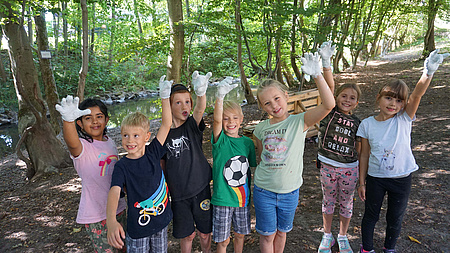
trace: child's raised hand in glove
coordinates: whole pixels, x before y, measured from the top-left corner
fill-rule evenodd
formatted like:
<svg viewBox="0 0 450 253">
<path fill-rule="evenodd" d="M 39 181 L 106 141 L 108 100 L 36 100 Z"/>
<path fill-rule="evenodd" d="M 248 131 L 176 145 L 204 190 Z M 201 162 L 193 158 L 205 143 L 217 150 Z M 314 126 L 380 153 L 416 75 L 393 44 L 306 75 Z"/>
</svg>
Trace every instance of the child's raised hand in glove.
<svg viewBox="0 0 450 253">
<path fill-rule="evenodd" d="M 334 55 L 335 51 L 335 45 L 332 45 L 332 42 L 330 41 L 326 42 L 324 42 L 318 50 L 318 52 L 322 58 L 322 67 L 325 68 L 330 68 L 331 66 L 331 57 Z"/>
<path fill-rule="evenodd" d="M 197 72 L 199 71 L 194 71 L 192 77 L 192 83 L 194 87 L 194 90 L 197 96 L 204 96 L 208 87 L 209 79 L 212 75 L 212 74 L 213 73 L 209 72 L 205 75 L 201 75 Z"/>
<path fill-rule="evenodd" d="M 80 117 L 91 113 L 91 109 L 79 110 L 78 106 L 79 102 L 79 98 L 77 97 L 73 98 L 73 96 L 69 95 L 65 98 L 63 98 L 60 104 L 55 105 L 56 110 L 61 114 L 63 120 L 69 122 L 73 122 L 78 118 Z"/>
<path fill-rule="evenodd" d="M 165 79 L 166 75 L 163 75 L 160 79 L 159 84 L 160 96 L 162 99 L 166 99 L 170 97 L 172 84 L 173 84 L 173 80 L 170 81 L 166 80 Z"/>
<path fill-rule="evenodd" d="M 319 60 L 320 62 L 320 57 L 318 53 L 317 52 L 313 54 L 311 53 L 306 53 L 301 59 L 301 60 L 303 64 L 301 67 L 303 73 L 310 75 L 314 78 L 316 78 L 321 74 L 321 70 Z"/>
<path fill-rule="evenodd" d="M 436 70 L 437 70 L 439 66 L 443 61 L 444 59 L 450 55 L 450 53 L 440 54 L 438 54 L 439 50 L 440 49 L 437 49 L 430 53 L 430 54 L 428 58 L 427 57 L 424 63 L 424 73 L 425 73 L 429 76 L 433 75 Z"/>
<path fill-rule="evenodd" d="M 230 91 L 238 86 L 238 84 L 231 84 L 233 78 L 231 77 L 227 77 L 219 83 L 217 87 L 217 90 L 215 95 L 217 99 L 221 99 L 223 100 L 224 98 Z"/>
</svg>

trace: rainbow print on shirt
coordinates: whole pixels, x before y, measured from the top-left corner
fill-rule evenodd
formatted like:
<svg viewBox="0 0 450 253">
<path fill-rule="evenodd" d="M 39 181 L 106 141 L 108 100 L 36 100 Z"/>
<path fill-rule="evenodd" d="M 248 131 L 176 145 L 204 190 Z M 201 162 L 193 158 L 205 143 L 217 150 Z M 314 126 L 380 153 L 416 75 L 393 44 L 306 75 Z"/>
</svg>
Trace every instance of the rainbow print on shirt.
<svg viewBox="0 0 450 253">
<path fill-rule="evenodd" d="M 115 163 L 118 159 L 118 156 L 116 155 L 111 155 L 107 157 L 105 158 L 107 159 L 99 161 L 99 166 L 101 167 L 100 174 L 100 176 L 107 176 L 110 170 Z M 102 155 L 106 155 L 105 153 L 101 153 L 99 156 L 100 159 Z"/>
</svg>

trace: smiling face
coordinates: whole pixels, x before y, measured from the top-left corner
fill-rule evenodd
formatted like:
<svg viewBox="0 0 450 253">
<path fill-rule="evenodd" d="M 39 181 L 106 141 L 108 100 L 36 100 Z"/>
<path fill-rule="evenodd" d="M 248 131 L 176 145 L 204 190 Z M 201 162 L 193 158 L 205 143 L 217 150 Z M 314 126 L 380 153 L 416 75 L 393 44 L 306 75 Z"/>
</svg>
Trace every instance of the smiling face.
<svg viewBox="0 0 450 253">
<path fill-rule="evenodd" d="M 287 118 L 289 115 L 287 110 L 287 106 L 288 96 L 287 92 L 283 92 L 275 86 L 269 86 L 259 93 L 258 98 L 259 103 L 263 110 L 273 117 L 270 123 L 275 123 L 280 122 Z"/>
<path fill-rule="evenodd" d="M 380 107 L 380 113 L 377 117 L 378 120 L 386 120 L 390 118 L 391 118 L 402 109 L 405 105 L 405 101 L 392 95 L 390 91 L 388 89 L 386 93 L 386 95 L 379 95 L 378 99 L 377 99 L 379 107 Z"/>
<path fill-rule="evenodd" d="M 190 114 L 192 107 L 192 101 L 190 95 L 190 93 L 186 92 L 184 93 L 175 93 L 171 98 L 172 119 L 174 123 L 178 126 L 182 124 L 186 121 Z"/>
<path fill-rule="evenodd" d="M 358 99 L 358 94 L 356 90 L 352 88 L 345 88 L 337 95 L 336 99 L 336 103 L 338 108 L 340 112 L 346 114 L 350 114 L 352 110 L 356 107 L 359 102 Z"/>
<path fill-rule="evenodd" d="M 239 136 L 239 132 L 240 124 L 241 126 L 243 120 L 243 116 L 238 112 L 235 111 L 237 110 L 227 109 L 229 110 L 224 110 L 223 115 L 222 124 L 222 128 L 226 135 L 237 138 L 241 136 Z"/>
<path fill-rule="evenodd" d="M 93 106 L 95 107 L 88 107 L 91 111 L 91 113 L 87 115 L 82 116 L 81 120 L 77 120 L 77 122 L 76 122 L 81 129 L 87 134 L 91 136 L 94 140 L 102 141 L 103 140 L 103 136 L 104 130 L 106 127 L 109 118 L 105 116 L 98 106 Z"/>
<path fill-rule="evenodd" d="M 135 159 L 139 158 L 143 156 L 145 152 L 145 146 L 146 142 L 150 139 L 151 133 L 138 126 L 125 126 L 121 128 L 122 146 L 128 153 L 126 158 Z"/>
</svg>

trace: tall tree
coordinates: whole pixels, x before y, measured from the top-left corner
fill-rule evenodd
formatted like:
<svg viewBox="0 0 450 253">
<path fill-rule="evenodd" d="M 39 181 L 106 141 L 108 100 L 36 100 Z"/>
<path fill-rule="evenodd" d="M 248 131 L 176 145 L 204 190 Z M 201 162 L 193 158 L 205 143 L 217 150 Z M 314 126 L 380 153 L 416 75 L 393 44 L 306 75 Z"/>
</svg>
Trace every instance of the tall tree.
<svg viewBox="0 0 450 253">
<path fill-rule="evenodd" d="M 62 143 L 57 139 L 51 126 L 47 119 L 45 107 L 42 100 L 38 82 L 37 72 L 34 65 L 32 50 L 25 30 L 23 24 L 23 18 L 19 16 L 10 0 L 0 0 L 0 4 L 6 12 L 0 12 L 0 17 L 5 21 L 2 30 L 8 41 L 8 49 L 14 81 L 19 107 L 18 127 L 21 138 L 16 148 L 19 157 L 27 163 L 27 177 L 31 179 L 50 172 L 58 171 L 58 168 L 65 167 L 71 164 L 69 156 L 63 147 Z M 21 151 L 21 144 L 24 144 L 28 153 L 29 158 L 25 157 Z"/>
<path fill-rule="evenodd" d="M 110 40 L 108 56 L 108 65 L 111 66 L 112 66 L 113 60 L 113 55 L 116 32 L 116 2 L 115 0 L 111 0 L 111 21 Z"/>
<path fill-rule="evenodd" d="M 244 90 L 245 97 L 247 101 L 247 103 L 252 104 L 256 103 L 256 101 L 253 94 L 243 67 L 242 54 L 242 44 L 241 27 L 241 23 L 240 6 L 241 0 L 236 0 L 235 9 L 235 25 L 237 36 L 237 61 L 239 68 L 240 76 L 241 80 L 241 84 Z"/>
<path fill-rule="evenodd" d="M 84 101 L 84 93 L 88 69 L 89 57 L 89 53 L 88 30 L 89 29 L 88 22 L 88 17 L 87 2 L 86 0 L 82 0 L 80 1 L 82 13 L 82 43 L 83 41 L 82 48 L 82 63 L 81 68 L 79 72 L 79 78 L 77 95 L 80 99 L 80 101 Z"/>
<path fill-rule="evenodd" d="M 56 111 L 55 106 L 59 101 L 58 96 L 56 85 L 53 74 L 51 63 L 51 59 L 46 58 L 42 58 L 42 54 L 38 54 L 39 58 L 39 62 L 41 73 L 42 78 L 44 86 L 45 95 L 49 113 L 50 113 L 50 119 L 53 129 L 57 135 L 60 133 L 61 127 L 61 118 L 60 114 Z M 47 28 L 46 30 L 45 14 L 41 11 L 35 10 L 36 15 L 34 16 L 35 22 L 37 43 L 39 52 L 45 51 L 49 51 Z"/>
<path fill-rule="evenodd" d="M 169 19 L 170 29 L 170 54 L 168 58 L 167 67 L 167 80 L 174 80 L 175 83 L 180 82 L 181 76 L 181 72 L 182 62 L 184 51 L 184 30 L 183 19 L 182 0 L 168 0 Z"/>
<path fill-rule="evenodd" d="M 427 28 L 424 39 L 424 43 L 423 56 L 426 57 L 433 51 L 437 48 L 435 47 L 434 28 L 434 24 L 437 13 L 441 4 L 441 0 L 428 0 L 427 3 L 426 16 L 427 14 Z"/>
</svg>

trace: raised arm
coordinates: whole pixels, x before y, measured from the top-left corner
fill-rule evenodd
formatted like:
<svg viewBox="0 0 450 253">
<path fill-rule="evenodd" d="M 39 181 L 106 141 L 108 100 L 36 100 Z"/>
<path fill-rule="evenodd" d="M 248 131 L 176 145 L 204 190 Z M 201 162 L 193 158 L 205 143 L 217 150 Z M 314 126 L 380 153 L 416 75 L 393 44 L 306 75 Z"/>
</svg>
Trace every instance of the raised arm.
<svg viewBox="0 0 450 253">
<path fill-rule="evenodd" d="M 405 109 L 410 118 L 413 118 L 416 113 L 422 97 L 425 93 L 427 89 L 431 82 L 434 73 L 438 68 L 445 58 L 450 55 L 449 53 L 443 54 L 438 54 L 439 50 L 440 49 L 436 49 L 436 50 L 430 53 L 429 57 L 425 60 L 424 65 L 424 71 L 415 88 L 410 96 Z"/>
<path fill-rule="evenodd" d="M 232 77 L 227 77 L 219 83 L 217 89 L 215 96 L 216 98 L 214 112 L 214 119 L 213 128 L 214 142 L 216 142 L 217 141 L 222 130 L 223 110 L 223 105 L 224 97 L 233 89 L 237 87 L 237 84 L 231 84 L 232 82 Z"/>
<path fill-rule="evenodd" d="M 193 83 L 195 93 L 197 96 L 196 104 L 193 111 L 193 116 L 197 123 L 198 125 L 201 121 L 203 116 L 203 114 L 206 108 L 206 91 L 208 86 L 209 80 L 213 73 L 209 72 L 205 75 L 201 75 L 196 71 L 195 70 L 192 76 L 192 85 Z"/>
<path fill-rule="evenodd" d="M 318 88 L 319 93 L 323 103 L 314 108 L 306 111 L 304 118 L 305 123 L 304 128 L 305 130 L 316 123 L 323 119 L 335 106 L 335 101 L 332 92 L 321 74 L 319 61 L 320 57 L 319 57 L 318 53 L 312 54 L 307 52 L 304 57 L 301 58 L 303 64 L 301 68 L 303 72 L 312 76 Z"/>
<path fill-rule="evenodd" d="M 334 94 L 335 85 L 331 65 L 331 57 L 334 55 L 335 51 L 335 46 L 334 44 L 333 46 L 331 41 L 327 42 L 324 42 L 318 50 L 318 52 L 320 55 L 322 59 L 322 65 L 323 75 L 325 80 L 330 88 L 330 89 Z"/>
<path fill-rule="evenodd" d="M 163 145 L 166 139 L 171 127 L 172 121 L 172 115 L 169 98 L 170 98 L 171 89 L 172 83 L 174 81 L 167 81 L 163 79 L 165 79 L 165 75 L 160 78 L 159 86 L 160 90 L 160 94 L 162 106 L 162 122 L 160 128 L 157 133 L 156 136 L 157 140 L 159 141 L 161 145 Z"/>
<path fill-rule="evenodd" d="M 77 97 L 73 98 L 72 96 L 68 95 L 67 97 L 62 99 L 61 103 L 55 106 L 56 110 L 61 114 L 63 121 L 63 136 L 67 146 L 72 156 L 76 157 L 80 155 L 82 151 L 82 145 L 78 137 L 78 133 L 77 132 L 75 123 L 76 119 L 80 117 L 91 113 L 91 109 L 79 110 L 78 106 L 79 102 L 79 98 Z"/>
</svg>

